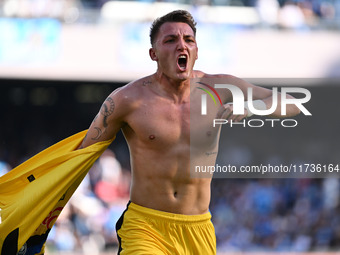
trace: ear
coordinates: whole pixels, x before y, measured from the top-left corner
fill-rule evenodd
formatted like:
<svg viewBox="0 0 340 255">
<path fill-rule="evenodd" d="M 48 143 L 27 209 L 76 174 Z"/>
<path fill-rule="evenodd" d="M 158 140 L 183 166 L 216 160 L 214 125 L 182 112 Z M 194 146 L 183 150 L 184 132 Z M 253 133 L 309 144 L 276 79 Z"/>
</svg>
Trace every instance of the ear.
<svg viewBox="0 0 340 255">
<path fill-rule="evenodd" d="M 196 61 L 198 58 L 198 48 L 196 48 Z"/>
<path fill-rule="evenodd" d="M 149 54 L 150 58 L 154 61 L 157 61 L 158 59 L 158 58 L 154 49 L 155 48 L 150 48 L 149 50 Z"/>
</svg>

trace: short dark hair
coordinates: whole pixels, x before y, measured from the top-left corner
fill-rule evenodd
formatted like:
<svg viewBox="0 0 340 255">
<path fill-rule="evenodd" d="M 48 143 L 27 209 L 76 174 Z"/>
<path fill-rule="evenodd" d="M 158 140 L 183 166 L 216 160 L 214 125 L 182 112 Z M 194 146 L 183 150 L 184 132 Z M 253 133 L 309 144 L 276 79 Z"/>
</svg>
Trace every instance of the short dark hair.
<svg viewBox="0 0 340 255">
<path fill-rule="evenodd" d="M 188 11 L 182 10 L 175 10 L 155 20 L 154 21 L 151 26 L 150 33 L 150 37 L 151 45 L 153 45 L 155 41 L 155 39 L 162 25 L 167 22 L 180 22 L 188 24 L 192 29 L 194 33 L 195 37 L 196 35 L 196 23 L 192 16 Z"/>
</svg>

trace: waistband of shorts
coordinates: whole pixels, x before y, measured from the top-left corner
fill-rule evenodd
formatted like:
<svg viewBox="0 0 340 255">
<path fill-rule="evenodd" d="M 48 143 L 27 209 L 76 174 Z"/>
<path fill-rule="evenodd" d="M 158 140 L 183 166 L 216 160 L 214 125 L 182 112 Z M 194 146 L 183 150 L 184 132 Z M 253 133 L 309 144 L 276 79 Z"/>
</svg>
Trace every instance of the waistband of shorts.
<svg viewBox="0 0 340 255">
<path fill-rule="evenodd" d="M 190 215 L 178 214 L 157 210 L 138 205 L 132 202 L 130 202 L 128 206 L 128 210 L 132 210 L 142 214 L 146 217 L 150 217 L 150 218 L 163 220 L 176 222 L 179 223 L 179 222 L 186 223 L 202 223 L 210 221 L 211 217 L 211 213 L 209 212 L 204 214 L 196 215 Z"/>
</svg>

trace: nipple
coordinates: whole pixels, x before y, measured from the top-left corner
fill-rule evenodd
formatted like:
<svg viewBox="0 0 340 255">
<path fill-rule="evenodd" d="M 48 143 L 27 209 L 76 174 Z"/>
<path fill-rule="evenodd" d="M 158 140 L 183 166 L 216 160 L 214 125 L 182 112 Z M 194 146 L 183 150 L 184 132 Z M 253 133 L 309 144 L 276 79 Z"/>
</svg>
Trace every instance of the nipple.
<svg viewBox="0 0 340 255">
<path fill-rule="evenodd" d="M 154 140 L 155 138 L 155 136 L 154 135 L 150 135 L 149 138 L 150 140 Z"/>
</svg>

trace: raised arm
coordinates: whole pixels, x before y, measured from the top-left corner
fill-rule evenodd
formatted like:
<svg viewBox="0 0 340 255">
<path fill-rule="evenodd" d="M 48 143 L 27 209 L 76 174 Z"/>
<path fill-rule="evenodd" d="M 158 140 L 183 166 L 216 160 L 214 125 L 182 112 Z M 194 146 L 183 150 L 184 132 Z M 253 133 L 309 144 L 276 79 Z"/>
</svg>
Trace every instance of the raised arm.
<svg viewBox="0 0 340 255">
<path fill-rule="evenodd" d="M 281 110 L 282 106 L 281 101 L 282 96 L 280 92 L 274 94 L 272 90 L 254 85 L 242 79 L 229 75 L 224 77 L 228 83 L 237 87 L 242 91 L 246 101 L 248 100 L 249 92 L 249 88 L 252 92 L 252 100 L 254 104 L 255 109 L 259 107 L 264 109 L 257 109 L 260 110 L 271 109 L 273 104 L 273 99 L 277 100 L 277 106 L 274 111 L 267 116 L 275 118 L 290 117 L 300 114 L 300 109 L 296 105 L 292 104 L 286 104 L 286 114 L 282 116 L 282 112 Z M 227 103 L 224 106 L 223 118 L 239 121 L 248 115 L 249 117 L 249 108 L 245 107 L 245 111 L 244 115 L 233 115 L 233 105 Z M 286 99 L 294 99 L 294 97 L 290 95 L 286 94 Z"/>
<path fill-rule="evenodd" d="M 282 94 L 278 91 L 274 96 L 273 92 L 273 91 L 269 89 L 253 85 L 243 80 L 240 80 L 241 86 L 242 88 L 244 85 L 244 90 L 246 90 L 245 95 L 249 96 L 248 95 L 248 88 L 252 88 L 253 94 L 253 100 L 261 100 L 266 104 L 266 108 L 269 109 L 272 107 L 273 103 L 273 95 L 277 101 L 277 106 L 272 114 L 268 115 L 271 117 L 281 118 L 284 117 L 292 117 L 298 115 L 300 112 L 300 110 L 296 105 L 292 104 L 287 104 L 286 107 L 286 114 L 282 116 Z M 288 99 L 294 99 L 294 97 L 288 94 L 285 94 L 287 100 Z"/>
<path fill-rule="evenodd" d="M 126 107 L 123 106 L 122 94 L 121 89 L 118 89 L 109 95 L 103 103 L 98 113 L 95 117 L 90 126 L 85 138 L 82 143 L 78 149 L 81 149 L 98 142 L 103 141 L 109 140 L 115 137 L 118 132 L 123 124 L 123 119 L 126 112 Z"/>
</svg>

